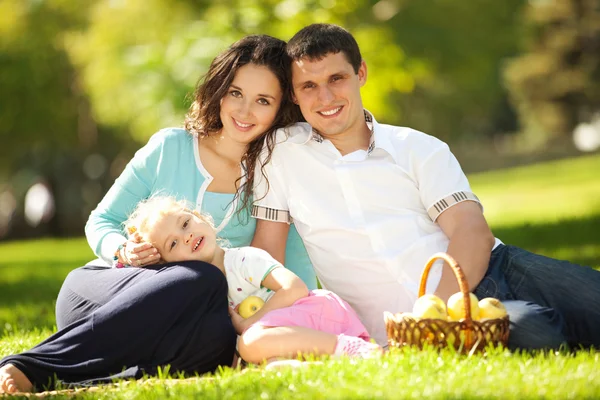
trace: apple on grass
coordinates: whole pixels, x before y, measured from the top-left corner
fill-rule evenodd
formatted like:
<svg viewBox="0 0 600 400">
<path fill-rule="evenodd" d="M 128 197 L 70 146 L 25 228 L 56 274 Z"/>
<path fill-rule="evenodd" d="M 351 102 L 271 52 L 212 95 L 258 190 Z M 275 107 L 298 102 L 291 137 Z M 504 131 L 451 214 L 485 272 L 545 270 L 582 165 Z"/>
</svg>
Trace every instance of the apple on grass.
<svg viewBox="0 0 600 400">
<path fill-rule="evenodd" d="M 248 318 L 255 314 L 265 303 L 263 299 L 257 296 L 249 296 L 243 300 L 239 305 L 238 311 L 239 315 L 244 318 Z"/>
</svg>

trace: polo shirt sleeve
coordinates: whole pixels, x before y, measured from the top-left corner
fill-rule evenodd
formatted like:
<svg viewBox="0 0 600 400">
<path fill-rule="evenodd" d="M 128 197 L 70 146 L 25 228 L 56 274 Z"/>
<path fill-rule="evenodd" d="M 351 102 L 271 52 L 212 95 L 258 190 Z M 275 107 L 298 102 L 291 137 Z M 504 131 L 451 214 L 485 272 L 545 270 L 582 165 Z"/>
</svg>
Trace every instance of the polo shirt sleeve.
<svg viewBox="0 0 600 400">
<path fill-rule="evenodd" d="M 145 146 L 138 150 L 96 208 L 91 213 L 85 227 L 86 238 L 93 252 L 109 264 L 113 264 L 113 257 L 118 246 L 127 240 L 122 224 L 140 201 L 149 197 L 152 191 L 162 157 L 166 133 L 160 132 L 153 136 Z"/>
<path fill-rule="evenodd" d="M 436 221 L 440 214 L 449 208 L 464 201 L 476 201 L 481 208 L 481 203 L 477 197 L 471 190 L 468 180 L 455 156 L 451 152 L 447 144 L 431 136 L 427 136 L 427 140 L 424 147 L 427 152 L 419 152 L 423 157 L 416 167 L 415 172 L 419 187 L 421 199 L 432 221 Z"/>
<path fill-rule="evenodd" d="M 254 218 L 286 223 L 290 224 L 291 222 L 287 198 L 287 191 L 284 176 L 285 169 L 282 164 L 281 159 L 281 148 L 278 146 L 285 146 L 285 144 L 278 144 L 272 152 L 271 158 L 267 164 L 264 163 L 267 153 L 265 148 L 255 169 L 254 186 L 254 203 L 252 209 L 252 215 Z"/>
<path fill-rule="evenodd" d="M 261 249 L 253 247 L 244 247 L 239 249 L 236 258 L 237 269 L 245 281 L 246 281 L 258 289 L 263 288 L 262 283 L 267 276 L 276 268 L 282 267 L 282 264 L 269 255 L 269 253 Z"/>
</svg>

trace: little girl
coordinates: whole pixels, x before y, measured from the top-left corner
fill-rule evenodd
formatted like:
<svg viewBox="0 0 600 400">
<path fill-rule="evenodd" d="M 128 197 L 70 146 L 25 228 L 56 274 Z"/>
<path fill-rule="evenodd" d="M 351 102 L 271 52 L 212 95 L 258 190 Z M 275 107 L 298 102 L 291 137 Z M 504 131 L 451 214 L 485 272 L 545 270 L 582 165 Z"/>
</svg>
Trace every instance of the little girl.
<svg viewBox="0 0 600 400">
<path fill-rule="evenodd" d="M 215 228 L 210 217 L 189 208 L 186 202 L 165 196 L 157 196 L 140 203 L 125 224 L 130 235 L 137 235 L 145 241 L 154 244 L 164 262 L 198 260 L 212 263 L 224 273 L 228 282 L 228 298 L 233 325 L 240 336 L 238 348 L 241 357 L 248 362 L 259 363 L 279 358 L 294 358 L 301 354 L 316 354 L 345 355 L 364 358 L 381 354 L 383 348 L 370 342 L 368 333 L 349 304 L 333 293 L 325 290 L 308 290 L 302 280 L 263 250 L 251 247 L 227 248 L 219 246 Z M 240 302 L 250 295 L 261 297 L 265 302 L 264 306 L 246 320 L 235 311 Z"/>
</svg>

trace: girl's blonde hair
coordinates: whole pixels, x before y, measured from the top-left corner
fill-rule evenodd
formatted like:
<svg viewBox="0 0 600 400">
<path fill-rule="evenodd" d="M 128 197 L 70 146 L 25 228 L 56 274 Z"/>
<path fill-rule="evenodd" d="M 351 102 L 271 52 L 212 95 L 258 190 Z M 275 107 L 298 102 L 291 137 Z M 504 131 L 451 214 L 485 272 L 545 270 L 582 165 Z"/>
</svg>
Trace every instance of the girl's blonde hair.
<svg viewBox="0 0 600 400">
<path fill-rule="evenodd" d="M 208 214 L 200 212 L 194 209 L 188 201 L 184 200 L 179 200 L 173 196 L 157 195 L 144 200 L 140 201 L 124 223 L 125 228 L 129 238 L 131 239 L 138 235 L 140 236 L 141 240 L 146 241 L 155 224 L 166 215 L 178 212 L 186 212 L 194 215 L 201 219 L 215 230 L 216 230 L 212 217 Z"/>
</svg>

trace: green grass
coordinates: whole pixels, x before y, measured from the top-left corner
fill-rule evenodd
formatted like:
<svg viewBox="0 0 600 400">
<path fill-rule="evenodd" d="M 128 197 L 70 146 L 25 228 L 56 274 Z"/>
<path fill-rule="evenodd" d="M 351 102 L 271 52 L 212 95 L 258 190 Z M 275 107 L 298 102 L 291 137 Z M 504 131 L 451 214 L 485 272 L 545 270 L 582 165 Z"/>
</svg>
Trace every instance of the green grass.
<svg viewBox="0 0 600 400">
<path fill-rule="evenodd" d="M 484 204 L 486 217 L 495 235 L 507 244 L 513 244 L 550 257 L 569 260 L 580 264 L 600 267 L 600 154 L 573 159 L 542 163 L 535 165 L 477 174 L 469 177 L 473 190 Z"/>
<path fill-rule="evenodd" d="M 243 372 L 226 369 L 209 378 L 173 379 L 152 379 L 134 382 L 124 382 L 98 389 L 74 392 L 58 392 L 48 396 L 54 398 L 124 399 L 201 398 L 279 399 L 294 398 L 336 399 L 411 398 L 463 399 L 482 398 L 499 399 L 600 398 L 600 373 L 598 367 L 600 352 L 590 351 L 527 354 L 516 354 L 498 350 L 470 357 L 457 355 L 449 351 L 441 352 L 394 349 L 381 360 L 328 360 L 324 364 L 301 370 L 272 372 L 254 368 Z M 600 267 L 600 154 L 581 158 L 478 174 L 469 177 L 474 190 L 485 205 L 485 215 L 496 236 L 506 243 L 514 244 L 546 255 Z M 0 356 L 26 350 L 45 338 L 54 330 L 54 302 L 62 281 L 69 271 L 91 259 L 92 255 L 84 239 L 37 240 L 0 244 L 0 333 Z"/>
</svg>

